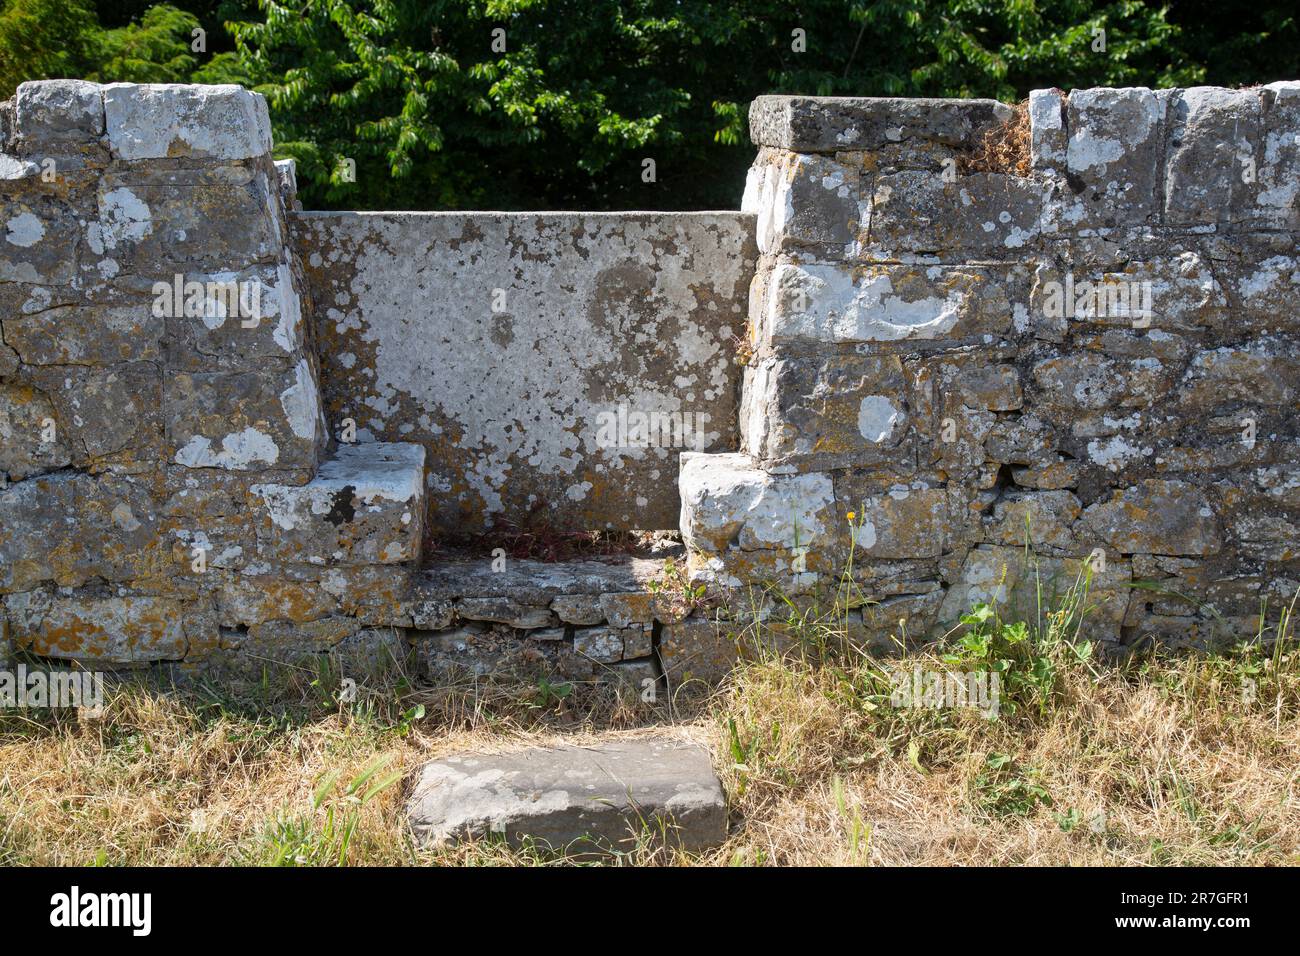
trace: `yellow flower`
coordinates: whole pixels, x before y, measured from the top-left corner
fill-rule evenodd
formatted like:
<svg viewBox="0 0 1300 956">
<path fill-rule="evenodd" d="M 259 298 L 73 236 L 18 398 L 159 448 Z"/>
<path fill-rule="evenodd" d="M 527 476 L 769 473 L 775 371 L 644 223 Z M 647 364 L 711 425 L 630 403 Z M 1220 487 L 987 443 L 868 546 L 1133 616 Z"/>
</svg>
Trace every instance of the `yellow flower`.
<svg viewBox="0 0 1300 956">
<path fill-rule="evenodd" d="M 856 517 L 856 513 L 850 510 L 847 514 L 847 519 L 852 522 Z"/>
</svg>

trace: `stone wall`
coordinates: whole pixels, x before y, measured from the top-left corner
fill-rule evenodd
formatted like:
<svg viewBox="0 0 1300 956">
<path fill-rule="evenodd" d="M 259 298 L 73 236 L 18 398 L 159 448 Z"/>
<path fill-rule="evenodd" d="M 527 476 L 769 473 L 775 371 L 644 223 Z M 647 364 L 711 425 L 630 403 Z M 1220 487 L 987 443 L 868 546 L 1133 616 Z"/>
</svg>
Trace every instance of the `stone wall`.
<svg viewBox="0 0 1300 956">
<path fill-rule="evenodd" d="M 1035 92 L 1025 115 L 993 102 L 760 97 L 751 114 L 758 151 L 740 214 L 314 214 L 297 211 L 292 165 L 273 163 L 265 102 L 241 88 L 45 82 L 24 84 L 0 109 L 0 659 L 12 651 L 97 665 L 238 666 L 324 655 L 365 664 L 380 655 L 414 658 L 434 678 L 522 671 L 633 685 L 722 673 L 737 652 L 734 628 L 693 612 L 668 551 L 557 564 L 425 551 L 425 528 L 474 530 L 539 509 L 557 525 L 671 527 L 676 479 L 688 575 L 736 595 L 773 584 L 800 599 L 834 585 L 848 567 L 868 601 L 849 620 L 867 638 L 932 635 L 976 601 L 1013 602 L 1035 581 L 1050 595 L 1091 569 L 1087 631 L 1116 647 L 1150 637 L 1188 643 L 1255 633 L 1261 604 L 1288 601 L 1300 582 L 1300 442 L 1297 435 L 1300 84 L 1226 90 Z M 638 436 L 636 415 L 660 412 L 703 444 Z M 730 340 L 747 286 L 748 342 Z M 605 411 L 613 442 L 597 435 Z"/>
<path fill-rule="evenodd" d="M 1275 613 L 1300 587 L 1300 423 L 1300 265 L 1295 254 L 1300 218 L 1300 83 L 1250 89 L 1035 91 L 1025 116 L 993 102 L 761 97 L 751 106 L 751 129 L 759 152 L 747 184 L 743 209 L 756 214 L 761 260 L 751 289 L 749 330 L 755 355 L 745 372 L 738 453 L 682 456 L 682 522 L 694 578 L 732 587 L 768 581 L 789 592 L 810 593 L 840 581 L 853 550 L 852 576 L 872 602 L 859 613 L 866 636 L 935 634 L 975 602 L 1015 603 L 1041 581 L 1050 595 L 1092 569 L 1086 632 L 1116 646 L 1151 638 L 1181 644 L 1255 634 L 1262 601 Z"/>
<path fill-rule="evenodd" d="M 290 216 L 315 308 L 313 326 L 319 343 L 324 400 L 332 422 L 354 421 L 359 440 L 417 441 L 427 449 L 429 520 L 433 532 L 472 530 L 539 510 L 560 529 L 670 529 L 678 524 L 677 469 L 680 450 L 721 451 L 735 448 L 741 370 L 734 343 L 744 333 L 745 303 L 755 257 L 752 216 L 735 213 L 306 213 Z"/>
</svg>

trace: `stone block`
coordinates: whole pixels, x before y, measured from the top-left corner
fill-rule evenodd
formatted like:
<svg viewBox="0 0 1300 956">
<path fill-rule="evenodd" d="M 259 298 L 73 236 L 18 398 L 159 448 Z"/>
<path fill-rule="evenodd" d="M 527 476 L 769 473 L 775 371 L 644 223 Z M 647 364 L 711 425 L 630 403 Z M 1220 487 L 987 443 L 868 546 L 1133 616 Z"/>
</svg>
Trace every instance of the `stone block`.
<svg viewBox="0 0 1300 956">
<path fill-rule="evenodd" d="M 243 160 L 270 154 L 272 142 L 269 114 L 264 96 L 233 85 L 141 84 L 113 83 L 102 86 L 105 127 L 114 159 L 129 161 L 183 157 L 214 160 Z"/>
<path fill-rule="evenodd" d="M 799 264 L 780 261 L 767 281 L 761 316 L 763 341 L 775 344 L 824 343 L 846 344 L 957 339 L 977 335 L 1002 334 L 1011 328 L 1014 311 L 1006 273 L 986 268 L 895 265 L 873 265 Z"/>
<path fill-rule="evenodd" d="M 705 617 L 693 616 L 675 624 L 664 626 L 660 635 L 659 657 L 671 691 L 693 681 L 711 684 L 721 680 L 734 666 L 738 657 L 738 643 L 729 624 Z"/>
<path fill-rule="evenodd" d="M 261 523 L 258 530 L 258 553 L 265 558 L 320 565 L 391 564 L 419 560 L 423 523 L 424 449 L 417 445 L 397 443 L 369 443 L 339 446 L 334 457 L 324 462 L 315 478 L 305 485 L 258 484 L 251 491 L 261 499 Z"/>
<path fill-rule="evenodd" d="M 1064 181 L 1059 181 L 1044 206 L 1043 231 L 1049 234 L 1102 230 L 1141 225 L 1152 221 L 1160 211 L 1160 179 L 1164 156 L 1162 132 L 1165 115 L 1165 99 L 1145 88 L 1071 90 L 1066 106 L 1068 135 Z"/>
<path fill-rule="evenodd" d="M 93 594 L 57 595 L 29 593 L 6 597 L 15 643 L 19 648 L 40 656 L 91 663 L 114 664 L 140 664 L 166 660 L 181 660 L 189 647 L 184 626 L 185 606 L 178 600 L 145 596 L 98 596 Z"/>
<path fill-rule="evenodd" d="M 72 142 L 93 142 L 103 135 L 105 128 L 105 109 L 100 86 L 96 83 L 71 79 L 28 81 L 18 85 L 15 99 L 17 132 L 27 143 L 29 148 L 47 143 Z"/>
<path fill-rule="evenodd" d="M 605 612 L 599 595 L 579 594 L 575 595 L 559 595 L 551 602 L 551 607 L 561 621 L 577 625 L 593 625 L 603 623 Z"/>
<path fill-rule="evenodd" d="M 606 626 L 577 628 L 574 633 L 573 649 L 576 653 L 596 663 L 614 663 L 624 658 L 624 642 L 622 629 Z"/>
<path fill-rule="evenodd" d="M 172 462 L 191 468 L 215 468 L 237 471 L 280 469 L 313 469 L 325 437 L 315 372 L 305 359 L 294 365 L 267 364 L 257 371 L 229 372 L 167 372 L 164 381 L 163 405 L 166 416 L 166 434 Z"/>
<path fill-rule="evenodd" d="M 1262 101 L 1258 91 L 1199 87 L 1171 91 L 1167 106 L 1169 147 L 1165 176 L 1164 219 L 1167 224 L 1177 226 L 1213 225 L 1242 218 L 1258 178 L 1257 144 L 1261 142 Z"/>
<path fill-rule="evenodd" d="M 975 260 L 1019 262 L 1026 252 L 1038 239 L 1043 208 L 1043 184 L 1031 179 L 992 173 L 971 173 L 949 181 L 935 171 L 905 171 L 876 177 L 871 198 L 870 236 L 862 255 L 871 260 L 885 260 L 902 257 L 937 258 L 945 262 Z"/>
<path fill-rule="evenodd" d="M 664 738 L 608 741 L 595 746 L 531 749 L 509 754 L 452 754 L 423 767 L 407 805 L 411 827 L 418 841 L 439 846 L 497 835 L 516 847 L 522 843 L 578 856 L 630 849 L 646 839 L 697 852 L 722 844 L 726 836 L 726 801 L 706 750 L 698 746 Z"/>
<path fill-rule="evenodd" d="M 0 382 L 0 472 L 12 482 L 65 467 L 71 460 L 65 434 L 58 429 L 53 406 L 45 395 L 30 386 Z"/>
<path fill-rule="evenodd" d="M 136 361 L 156 361 L 160 359 L 164 324 L 162 318 L 154 315 L 149 302 L 127 305 L 58 306 L 27 314 L 11 314 L 3 317 L 4 342 L 28 365 L 71 365 L 104 366 Z"/>
<path fill-rule="evenodd" d="M 129 480 L 107 476 L 94 478 L 82 473 L 62 471 L 53 474 L 31 477 L 0 490 L 0 590 L 24 591 L 49 580 L 62 587 L 77 587 L 96 577 L 112 583 L 154 577 L 170 562 L 170 545 L 163 541 L 158 528 L 157 505 L 145 487 Z"/>
<path fill-rule="evenodd" d="M 915 458 L 913 443 L 908 441 L 910 421 L 902 364 L 896 355 L 877 356 L 799 356 L 761 361 L 747 374 L 745 398 L 742 404 L 742 451 L 769 465 L 791 465 L 806 470 L 877 464 L 892 466 L 904 474 L 912 469 Z"/>
<path fill-rule="evenodd" d="M 962 535 L 963 519 L 960 513 L 953 515 L 948 489 L 928 486 L 923 482 L 884 484 L 872 474 L 850 473 L 836 477 L 836 498 L 839 511 L 846 514 L 853 512 L 855 516 L 850 522 L 857 555 L 864 559 L 899 559 L 936 557 L 951 548 L 953 538 Z"/>
<path fill-rule="evenodd" d="M 463 620 L 494 622 L 521 629 L 548 628 L 556 623 L 556 616 L 546 607 L 528 606 L 507 598 L 499 597 L 468 597 L 460 600 L 455 607 L 457 617 Z"/>
<path fill-rule="evenodd" d="M 826 258 L 839 259 L 851 254 L 859 229 L 859 169 L 828 157 L 795 153 L 787 155 L 786 163 L 773 167 L 774 175 L 761 205 L 771 212 L 760 219 L 759 252 L 766 254 L 777 254 L 802 249 L 819 252 Z"/>
<path fill-rule="evenodd" d="M 754 98 L 748 119 L 754 144 L 805 153 L 882 149 L 905 141 L 929 141 L 957 147 L 972 145 L 984 130 L 1011 119 L 1012 109 L 997 101 L 978 99 L 919 99 L 880 97 L 825 97 L 765 95 Z"/>
<path fill-rule="evenodd" d="M 682 502 L 681 528 L 688 550 L 718 552 L 734 547 L 743 550 L 763 550 L 818 546 L 830 538 L 835 525 L 833 486 L 830 477 L 820 474 L 773 476 L 753 466 L 746 456 L 738 454 L 711 455 L 684 453 L 682 457 L 680 487 Z"/>
<path fill-rule="evenodd" d="M 1081 525 L 1121 554 L 1206 555 L 1218 552 L 1223 542 L 1220 523 L 1205 492 L 1193 484 L 1177 480 L 1147 479 L 1132 487 L 1115 492 L 1110 499 L 1090 505 L 1081 517 Z"/>
</svg>

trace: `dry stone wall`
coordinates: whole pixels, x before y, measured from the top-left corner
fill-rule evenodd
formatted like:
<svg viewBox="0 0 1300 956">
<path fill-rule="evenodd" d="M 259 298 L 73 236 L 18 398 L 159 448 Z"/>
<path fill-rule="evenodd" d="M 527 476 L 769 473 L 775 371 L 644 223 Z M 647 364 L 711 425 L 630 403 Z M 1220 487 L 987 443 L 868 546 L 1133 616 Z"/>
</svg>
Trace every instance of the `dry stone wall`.
<svg viewBox="0 0 1300 956">
<path fill-rule="evenodd" d="M 761 259 L 750 293 L 750 335 L 755 354 L 745 373 L 738 453 L 682 456 L 682 524 L 694 578 L 733 588 L 764 580 L 792 593 L 812 593 L 840 581 L 852 555 L 852 576 L 872 602 L 854 617 L 866 638 L 935 634 L 976 602 L 1015 603 L 1037 580 L 1060 592 L 1088 566 L 1092 575 L 1086 631 L 1114 646 L 1152 638 L 1176 644 L 1255 635 L 1263 600 L 1276 612 L 1300 587 L 1300 445 L 1296 411 L 1300 381 L 1300 267 L 1295 250 L 1300 218 L 1300 83 L 1251 89 L 1035 91 L 1024 118 L 998 102 L 760 97 L 751 108 L 751 129 L 759 152 L 746 186 L 744 210 L 756 214 Z"/>
<path fill-rule="evenodd" d="M 996 102 L 760 97 L 750 119 L 758 151 L 740 214 L 313 214 L 298 209 L 292 164 L 274 164 L 265 102 L 243 88 L 46 82 L 24 84 L 0 109 L 0 659 L 15 652 L 94 665 L 224 668 L 328 654 L 355 667 L 405 655 L 436 676 L 537 672 L 637 688 L 723 673 L 738 653 L 734 627 L 694 611 L 665 555 L 557 563 L 426 553 L 425 532 L 480 528 L 542 507 L 559 524 L 649 529 L 679 518 L 688 575 L 750 606 L 746 592 L 773 584 L 799 599 L 833 586 L 848 569 L 869 600 L 849 618 L 864 638 L 932 635 L 977 601 L 1011 604 L 1035 578 L 1051 593 L 1091 568 L 1087 630 L 1116 648 L 1149 638 L 1192 643 L 1254 634 L 1263 602 L 1276 609 L 1300 584 L 1299 350 L 1300 88 L 1036 91 L 1024 116 Z M 670 441 L 636 444 L 634 413 L 677 415 Z M 614 443 L 593 434 L 613 411 Z M 702 443 L 681 441 L 688 413 Z M 747 311 L 747 343 L 730 341 Z"/>
</svg>

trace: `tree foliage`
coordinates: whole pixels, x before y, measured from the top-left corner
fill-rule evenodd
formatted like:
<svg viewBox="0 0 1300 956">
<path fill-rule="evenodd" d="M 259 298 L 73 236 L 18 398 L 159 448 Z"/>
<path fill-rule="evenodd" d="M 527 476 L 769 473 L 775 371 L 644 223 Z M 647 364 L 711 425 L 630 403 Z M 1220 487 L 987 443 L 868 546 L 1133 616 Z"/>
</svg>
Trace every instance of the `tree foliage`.
<svg viewBox="0 0 1300 956">
<path fill-rule="evenodd" d="M 106 0 L 98 5 L 102 27 L 80 0 L 6 0 L 0 16 L 0 96 L 21 79 L 69 74 L 93 78 L 246 83 L 268 94 L 280 154 L 297 158 L 305 203 L 358 208 L 733 208 L 752 152 L 746 129 L 748 103 L 761 92 L 837 95 L 987 96 L 1013 101 L 1044 86 L 1237 84 L 1291 78 L 1300 72 L 1300 32 L 1295 11 L 1285 3 L 1189 0 L 1167 7 L 1130 0 L 217 0 L 173 0 L 175 6 L 148 6 L 145 0 Z M 188 33 L 197 22 L 212 35 L 206 56 L 189 52 Z M 654 182 L 642 178 L 645 158 L 655 162 Z"/>
</svg>

